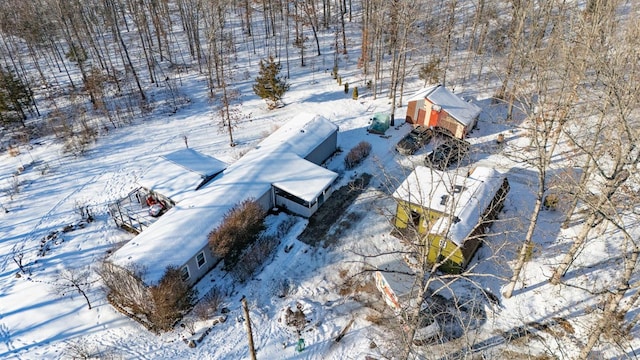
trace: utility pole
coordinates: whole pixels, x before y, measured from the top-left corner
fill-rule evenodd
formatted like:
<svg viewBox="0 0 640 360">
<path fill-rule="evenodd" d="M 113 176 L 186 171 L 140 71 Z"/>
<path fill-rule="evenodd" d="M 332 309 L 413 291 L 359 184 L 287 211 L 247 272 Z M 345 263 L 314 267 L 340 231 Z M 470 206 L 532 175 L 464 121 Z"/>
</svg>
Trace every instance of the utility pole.
<svg viewBox="0 0 640 360">
<path fill-rule="evenodd" d="M 244 314 L 245 318 L 245 323 L 248 336 L 249 349 L 250 355 L 251 360 L 256 360 L 256 356 L 255 351 L 253 339 L 251 325 L 247 303 L 245 298 L 244 296 L 241 300 Z"/>
</svg>

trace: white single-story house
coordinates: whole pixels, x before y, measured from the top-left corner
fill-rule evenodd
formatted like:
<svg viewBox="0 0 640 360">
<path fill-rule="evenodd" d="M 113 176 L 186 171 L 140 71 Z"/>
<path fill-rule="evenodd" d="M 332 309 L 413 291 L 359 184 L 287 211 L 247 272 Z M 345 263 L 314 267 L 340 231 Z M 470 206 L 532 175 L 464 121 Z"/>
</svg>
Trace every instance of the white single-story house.
<svg viewBox="0 0 640 360">
<path fill-rule="evenodd" d="M 134 265 L 146 269 L 141 280 L 148 285 L 156 284 L 163 276 L 168 265 L 179 267 L 186 282 L 193 285 L 220 260 L 213 256 L 208 244 L 208 234 L 217 228 L 226 214 L 239 203 L 249 199 L 255 200 L 266 210 L 278 206 L 305 217 L 311 216 L 332 192 L 332 186 L 338 175 L 319 165 L 336 151 L 338 126 L 318 115 L 300 114 L 280 128 L 234 163 L 229 166 L 213 180 L 198 190 L 188 194 L 171 209 L 148 228 L 111 255 L 109 262 L 124 268 Z"/>
<path fill-rule="evenodd" d="M 227 167 L 227 164 L 213 157 L 201 153 L 191 148 L 185 148 L 160 156 L 149 166 L 138 180 L 138 184 L 143 188 L 166 201 L 170 201 L 172 205 L 180 201 L 191 192 L 199 189 L 221 172 Z"/>
<path fill-rule="evenodd" d="M 465 101 L 440 84 L 431 87 L 423 89 L 410 98 L 407 103 L 406 122 L 411 124 L 444 129 L 451 133 L 454 137 L 462 139 L 472 130 L 476 123 L 478 117 L 481 112 L 481 108 L 470 102 Z"/>
<path fill-rule="evenodd" d="M 496 170 L 485 167 L 476 167 L 468 174 L 458 174 L 451 172 L 444 172 L 418 165 L 395 191 L 393 195 L 397 203 L 395 226 L 400 230 L 414 228 L 427 247 L 427 262 L 434 263 L 447 259 L 440 269 L 449 272 L 459 272 L 466 267 L 480 245 L 482 237 L 500 212 L 509 189 L 508 179 Z"/>
</svg>

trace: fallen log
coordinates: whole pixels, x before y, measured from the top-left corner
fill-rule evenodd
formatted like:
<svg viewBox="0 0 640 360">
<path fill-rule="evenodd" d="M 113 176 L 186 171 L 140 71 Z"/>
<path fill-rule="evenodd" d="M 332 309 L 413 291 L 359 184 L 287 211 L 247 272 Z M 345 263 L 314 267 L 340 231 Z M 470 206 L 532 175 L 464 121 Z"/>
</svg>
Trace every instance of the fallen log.
<svg viewBox="0 0 640 360">
<path fill-rule="evenodd" d="M 354 320 L 355 319 L 351 319 L 342 330 L 339 335 L 335 338 L 335 342 L 340 342 L 342 338 L 346 335 L 346 333 L 351 325 L 353 324 Z"/>
</svg>

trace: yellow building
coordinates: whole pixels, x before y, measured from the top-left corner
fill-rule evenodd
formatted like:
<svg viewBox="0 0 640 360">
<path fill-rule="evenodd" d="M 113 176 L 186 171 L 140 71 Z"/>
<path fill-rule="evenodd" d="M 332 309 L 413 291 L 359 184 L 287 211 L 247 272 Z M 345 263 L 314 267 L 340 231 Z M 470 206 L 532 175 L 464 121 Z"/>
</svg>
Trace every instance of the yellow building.
<svg viewBox="0 0 640 360">
<path fill-rule="evenodd" d="M 429 263 L 442 263 L 439 268 L 446 272 L 456 273 L 464 269 L 481 244 L 482 237 L 500 212 L 509 189 L 509 184 L 505 176 L 490 168 L 478 167 L 465 176 L 449 172 L 444 172 L 422 166 L 418 166 L 396 190 L 393 195 L 397 202 L 395 227 L 408 238 L 420 238 L 425 244 L 425 255 Z"/>
</svg>

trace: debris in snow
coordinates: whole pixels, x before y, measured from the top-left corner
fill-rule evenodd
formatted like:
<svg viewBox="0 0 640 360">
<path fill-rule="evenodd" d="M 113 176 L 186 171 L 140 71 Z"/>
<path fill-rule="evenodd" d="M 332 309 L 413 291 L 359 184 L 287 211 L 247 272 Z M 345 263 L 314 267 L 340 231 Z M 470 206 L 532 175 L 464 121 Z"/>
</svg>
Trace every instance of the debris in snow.
<svg viewBox="0 0 640 360">
<path fill-rule="evenodd" d="M 487 300 L 493 305 L 498 307 L 502 307 L 500 301 L 499 297 L 494 294 L 487 288 L 482 290 Z"/>
<path fill-rule="evenodd" d="M 220 323 L 222 323 L 226 322 L 227 316 L 225 315 L 221 315 L 214 318 L 213 318 L 212 322 L 212 326 L 214 326 Z"/>
<path fill-rule="evenodd" d="M 302 310 L 302 306 L 299 302 L 296 305 L 296 310 L 294 311 L 289 307 L 286 308 L 284 318 L 284 322 L 287 326 L 295 328 L 298 332 L 302 332 L 307 324 L 307 320 L 305 315 Z"/>
<path fill-rule="evenodd" d="M 290 244 L 285 246 L 284 251 L 285 253 L 289 253 L 293 247 L 295 245 L 292 243 Z"/>
<path fill-rule="evenodd" d="M 345 326 L 340 333 L 335 339 L 335 342 L 340 342 L 345 335 L 348 330 L 353 323 L 355 319 L 351 319 Z"/>
</svg>

